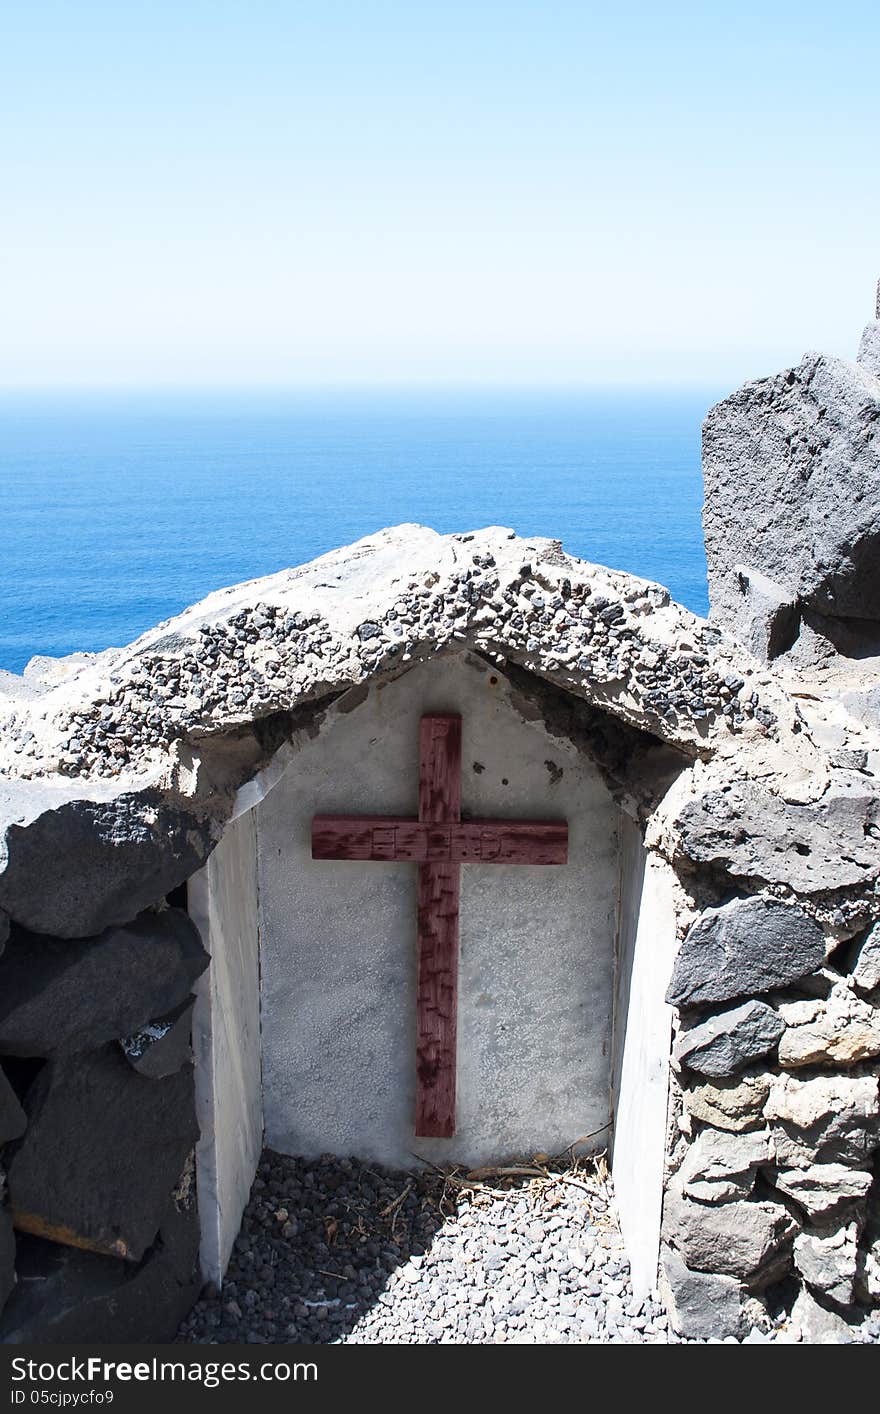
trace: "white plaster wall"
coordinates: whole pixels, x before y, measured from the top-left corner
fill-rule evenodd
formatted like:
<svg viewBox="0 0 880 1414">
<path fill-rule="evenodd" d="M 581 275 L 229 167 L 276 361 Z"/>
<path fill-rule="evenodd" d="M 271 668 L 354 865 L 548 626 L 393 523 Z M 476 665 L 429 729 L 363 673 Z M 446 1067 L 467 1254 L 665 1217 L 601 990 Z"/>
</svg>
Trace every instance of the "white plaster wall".
<svg viewBox="0 0 880 1414">
<path fill-rule="evenodd" d="M 411 1167 L 420 1155 L 435 1161 L 487 1162 L 540 1149 L 553 1153 L 595 1130 L 591 1148 L 608 1142 L 611 1024 L 618 859 L 618 812 L 594 766 L 571 746 L 518 715 L 507 679 L 478 660 L 458 655 L 423 664 L 385 687 L 373 687 L 363 703 L 297 752 L 288 771 L 255 810 L 262 937 L 263 1086 L 266 1142 L 280 1151 L 311 1156 L 329 1152 Z M 413 1132 L 417 866 L 310 860 L 310 825 L 314 813 L 417 813 L 418 719 L 426 711 L 461 711 L 463 718 L 463 810 L 471 815 L 569 819 L 571 860 L 566 867 L 464 866 L 462 876 L 457 1135 L 451 1140 L 415 1139 Z"/>
<path fill-rule="evenodd" d="M 613 1178 L 622 1232 L 630 1261 L 635 1295 L 643 1298 L 656 1284 L 661 1216 L 672 1019 L 672 1010 L 664 1001 L 676 948 L 672 870 L 662 861 L 644 850 L 639 830 L 627 816 L 621 816 L 620 915 L 615 993 Z"/>
<path fill-rule="evenodd" d="M 213 961 L 200 980 L 194 1016 L 193 1042 L 196 1059 L 196 1105 L 201 1134 L 196 1153 L 202 1272 L 206 1277 L 219 1283 L 226 1268 L 259 1159 L 262 1141 L 262 1114 L 259 997 L 259 948 L 255 821 L 253 811 L 232 822 L 205 867 L 189 881 L 188 907 Z"/>
</svg>

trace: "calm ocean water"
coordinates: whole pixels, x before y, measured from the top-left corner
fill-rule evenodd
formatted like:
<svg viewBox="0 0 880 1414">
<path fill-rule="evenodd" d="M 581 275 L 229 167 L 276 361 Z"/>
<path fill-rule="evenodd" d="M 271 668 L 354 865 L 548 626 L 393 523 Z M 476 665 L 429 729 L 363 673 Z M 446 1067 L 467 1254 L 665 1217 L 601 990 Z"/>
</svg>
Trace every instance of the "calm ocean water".
<svg viewBox="0 0 880 1414">
<path fill-rule="evenodd" d="M 700 423 L 719 391 L 683 392 L 398 393 L 6 396 L 0 399 L 0 487 L 4 533 L 0 572 L 0 667 L 19 671 L 32 654 L 61 654 L 122 644 L 215 588 L 293 565 L 389 524 L 417 520 L 445 533 L 494 523 L 562 539 L 568 552 L 662 581 L 685 606 L 704 614 L 707 602 L 701 530 Z"/>
</svg>

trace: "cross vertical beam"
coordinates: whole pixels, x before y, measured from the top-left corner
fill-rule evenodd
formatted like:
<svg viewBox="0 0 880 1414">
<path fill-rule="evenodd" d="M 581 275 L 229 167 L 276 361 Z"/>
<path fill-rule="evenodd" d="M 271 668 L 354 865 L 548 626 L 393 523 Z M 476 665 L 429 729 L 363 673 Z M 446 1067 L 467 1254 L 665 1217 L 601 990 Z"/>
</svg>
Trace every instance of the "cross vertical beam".
<svg viewBox="0 0 880 1414">
<path fill-rule="evenodd" d="M 419 864 L 418 897 L 418 961 L 416 1054 L 417 1075 L 416 1136 L 451 1137 L 455 1131 L 456 1085 L 457 995 L 459 936 L 460 865 L 448 859 L 450 830 L 441 827 L 459 825 L 461 804 L 461 718 L 456 715 L 430 715 L 420 721 L 419 824 L 441 828 L 427 831 L 428 860 Z"/>
<path fill-rule="evenodd" d="M 460 868 L 462 864 L 563 865 L 568 859 L 568 829 L 565 821 L 489 819 L 461 821 L 462 718 L 452 714 L 427 714 L 420 722 L 419 819 L 405 817 L 316 815 L 312 823 L 312 859 L 418 863 L 418 901 L 417 1068 L 415 1133 L 423 1137 L 452 1137 L 455 1132 L 456 1080 L 457 985 L 459 938 Z"/>
</svg>

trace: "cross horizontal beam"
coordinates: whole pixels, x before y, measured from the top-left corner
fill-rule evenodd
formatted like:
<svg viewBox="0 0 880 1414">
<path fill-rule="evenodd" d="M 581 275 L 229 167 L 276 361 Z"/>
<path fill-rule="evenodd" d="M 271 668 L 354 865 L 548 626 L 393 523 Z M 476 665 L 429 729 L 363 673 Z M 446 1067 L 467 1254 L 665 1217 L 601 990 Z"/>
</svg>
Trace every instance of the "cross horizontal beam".
<svg viewBox="0 0 880 1414">
<path fill-rule="evenodd" d="M 419 818 L 374 816 L 317 815 L 312 823 L 312 855 L 313 859 L 418 863 L 418 965 L 416 1019 L 416 1096 L 415 1135 L 447 1139 L 455 1133 L 457 990 L 460 890 L 460 864 L 562 865 L 568 861 L 568 829 L 566 821 L 461 820 L 462 719 L 456 714 L 426 714 L 421 718 L 419 733 Z"/>
<path fill-rule="evenodd" d="M 413 862 L 446 861 L 455 863 L 560 865 L 568 861 L 568 827 L 565 821 L 524 821 L 474 820 L 445 824 L 427 824 L 405 817 L 367 817 L 336 815 L 314 816 L 312 828 L 312 857 L 317 860 L 406 861 Z"/>
</svg>

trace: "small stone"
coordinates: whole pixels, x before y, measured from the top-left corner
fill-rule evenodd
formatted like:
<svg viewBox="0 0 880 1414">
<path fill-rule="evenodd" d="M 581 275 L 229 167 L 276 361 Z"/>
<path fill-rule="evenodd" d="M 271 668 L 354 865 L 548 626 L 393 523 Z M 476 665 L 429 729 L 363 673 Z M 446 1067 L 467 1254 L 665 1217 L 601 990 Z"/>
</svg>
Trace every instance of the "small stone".
<svg viewBox="0 0 880 1414">
<path fill-rule="evenodd" d="M 728 1076 L 742 1069 L 751 1062 L 765 1055 L 774 1048 L 785 1030 L 785 1023 L 774 1009 L 756 999 L 714 1016 L 680 1034 L 674 1049 L 675 1060 L 692 1070 L 715 1077 Z"/>
<path fill-rule="evenodd" d="M 857 1120 L 870 1120 L 880 1114 L 880 1098 L 877 1078 L 870 1076 L 818 1076 L 806 1078 L 801 1076 L 784 1074 L 773 1079 L 764 1111 L 766 1118 L 785 1121 L 803 1130 L 808 1130 L 827 1119 L 829 1115 Z"/>
<path fill-rule="evenodd" d="M 880 1304 L 880 1235 L 874 1240 L 857 1253 L 858 1295 L 866 1303 Z M 878 1328 L 876 1337 L 880 1340 L 880 1315 L 876 1319 Z"/>
<path fill-rule="evenodd" d="M 794 1240 L 794 1266 L 810 1288 L 819 1295 L 826 1297 L 840 1305 L 849 1305 L 853 1300 L 853 1288 L 857 1270 L 857 1224 L 851 1223 L 831 1233 L 803 1232 Z"/>
<path fill-rule="evenodd" d="M 880 1010 L 858 997 L 845 983 L 834 988 L 827 1002 L 794 1003 L 779 1008 L 787 1027 L 779 1047 L 779 1063 L 791 1067 L 814 1064 L 852 1064 L 880 1055 Z"/>
<path fill-rule="evenodd" d="M 799 1169 L 782 1170 L 776 1174 L 775 1184 L 781 1191 L 801 1205 L 811 1218 L 825 1218 L 841 1205 L 857 1201 L 865 1197 L 871 1185 L 871 1174 L 839 1164 L 827 1163 Z"/>
<path fill-rule="evenodd" d="M 825 956 L 823 932 L 802 909 L 759 897 L 745 897 L 706 911 L 690 928 L 679 950 L 666 998 L 671 1005 L 685 1007 L 729 1000 L 742 995 L 753 995 L 789 985 L 821 966 Z"/>
<path fill-rule="evenodd" d="M 861 991 L 870 992 L 880 987 L 880 925 L 875 924 L 860 943 L 851 960 L 850 969 L 853 983 Z"/>
<path fill-rule="evenodd" d="M 843 1318 L 822 1306 L 810 1293 L 806 1288 L 802 1288 L 795 1301 L 791 1315 L 792 1325 L 799 1330 L 802 1342 L 813 1344 L 847 1344 L 852 1342 L 852 1334 L 850 1328 Z"/>
<path fill-rule="evenodd" d="M 685 1196 L 704 1202 L 724 1202 L 736 1198 L 746 1198 L 751 1192 L 759 1165 L 768 1163 L 770 1158 L 770 1135 L 768 1130 L 739 1134 L 705 1129 L 689 1147 L 678 1173 L 678 1178 Z"/>
<path fill-rule="evenodd" d="M 740 1132 L 759 1125 L 763 1122 L 762 1110 L 769 1094 L 772 1076 L 769 1072 L 723 1078 L 687 1089 L 683 1093 L 684 1108 L 692 1117 L 724 1130 Z"/>
<path fill-rule="evenodd" d="M 767 1200 L 736 1201 L 714 1205 L 692 1202 L 672 1184 L 665 1195 L 663 1214 L 663 1235 L 678 1251 L 690 1269 L 733 1276 L 751 1281 L 774 1277 L 787 1266 L 786 1251 L 797 1226 L 783 1204 Z"/>
<path fill-rule="evenodd" d="M 665 1246 L 661 1250 L 660 1267 L 662 1292 L 674 1331 L 690 1339 L 703 1340 L 720 1336 L 738 1336 L 742 1327 L 742 1288 L 740 1282 L 732 1277 L 690 1270 L 675 1249 Z"/>
<path fill-rule="evenodd" d="M 164 1016 L 157 1018 L 139 1032 L 120 1041 L 122 1049 L 133 1069 L 147 1078 L 161 1079 L 173 1074 L 192 1059 L 191 1043 L 192 1017 L 194 998 L 190 998 Z"/>
</svg>

